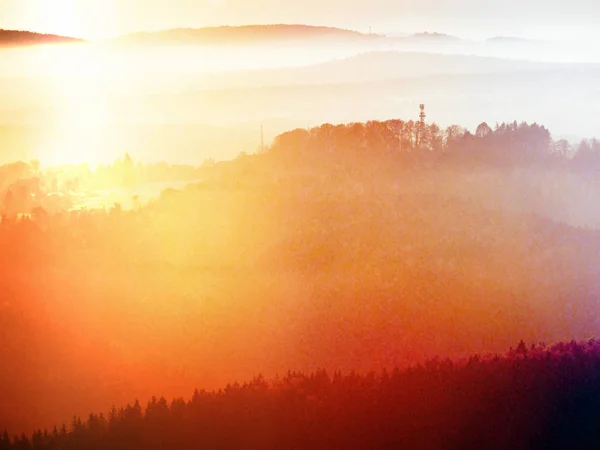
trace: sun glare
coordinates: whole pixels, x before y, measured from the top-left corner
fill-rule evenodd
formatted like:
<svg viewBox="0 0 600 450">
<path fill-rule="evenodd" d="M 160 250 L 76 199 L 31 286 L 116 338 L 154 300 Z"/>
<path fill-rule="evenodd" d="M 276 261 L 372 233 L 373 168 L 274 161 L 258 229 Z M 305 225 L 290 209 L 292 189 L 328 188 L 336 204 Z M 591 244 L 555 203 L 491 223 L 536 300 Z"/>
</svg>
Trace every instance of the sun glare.
<svg viewBox="0 0 600 450">
<path fill-rule="evenodd" d="M 57 34 L 76 37 L 80 35 L 81 31 L 81 25 L 76 8 L 77 8 L 75 0 L 56 0 L 52 2 L 48 2 L 49 7 L 45 11 L 48 24 Z"/>
<path fill-rule="evenodd" d="M 45 164 L 71 164 L 85 162 L 95 164 L 101 159 L 103 151 L 101 141 L 110 118 L 108 102 L 110 98 L 110 84 L 107 80 L 108 63 L 104 54 L 89 45 L 73 47 L 49 47 L 39 50 L 45 52 L 44 59 L 52 61 L 55 68 L 52 74 L 50 88 L 54 110 L 51 119 L 53 126 L 50 139 L 44 141 L 39 153 L 41 162 Z"/>
</svg>

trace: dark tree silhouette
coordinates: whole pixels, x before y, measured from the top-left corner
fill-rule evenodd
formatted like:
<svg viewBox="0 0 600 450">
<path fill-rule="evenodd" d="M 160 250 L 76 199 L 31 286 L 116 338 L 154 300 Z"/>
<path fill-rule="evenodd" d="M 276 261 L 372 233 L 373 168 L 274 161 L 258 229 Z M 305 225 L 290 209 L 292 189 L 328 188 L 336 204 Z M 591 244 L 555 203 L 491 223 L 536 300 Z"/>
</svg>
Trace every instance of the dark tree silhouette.
<svg viewBox="0 0 600 450">
<path fill-rule="evenodd" d="M 406 369 L 363 374 L 335 372 L 331 377 L 324 369 L 307 375 L 295 371 L 267 382 L 261 375 L 244 384 L 234 383 L 214 392 L 196 390 L 190 400 L 176 398 L 169 404 L 166 399 L 153 397 L 143 412 L 138 402 L 110 412 L 108 422 L 100 415 L 91 414 L 85 424 L 75 416 L 69 431 L 48 433 L 36 430 L 30 439 L 24 434 L 11 441 L 6 431 L 0 441 L 1 450 L 76 449 L 158 449 L 205 448 L 236 449 L 348 448 L 495 449 L 563 448 L 582 449 L 596 448 L 600 443 L 600 342 L 591 340 L 587 342 L 564 342 L 552 346 L 532 345 L 529 350 L 523 341 L 506 354 L 474 355 L 468 359 L 455 361 L 435 359 Z"/>
</svg>

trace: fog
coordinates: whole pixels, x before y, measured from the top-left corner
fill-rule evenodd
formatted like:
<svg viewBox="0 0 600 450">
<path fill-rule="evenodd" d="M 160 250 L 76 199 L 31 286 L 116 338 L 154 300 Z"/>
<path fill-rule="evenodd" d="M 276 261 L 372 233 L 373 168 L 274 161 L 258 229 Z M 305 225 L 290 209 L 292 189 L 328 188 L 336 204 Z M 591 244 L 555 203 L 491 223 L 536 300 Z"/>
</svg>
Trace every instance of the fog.
<svg viewBox="0 0 600 450">
<path fill-rule="evenodd" d="M 595 135 L 599 92 L 596 86 L 598 54 L 591 45 L 507 39 L 472 41 L 436 35 L 418 35 L 399 38 L 376 37 L 349 42 L 291 42 L 254 44 L 200 45 L 126 45 L 110 41 L 86 44 L 3 49 L 0 61 L 0 143 L 11 150 L 4 155 L 5 161 L 24 158 L 38 158 L 44 163 L 59 163 L 74 158 L 94 164 L 108 161 L 127 150 L 144 159 L 161 160 L 166 145 L 153 145 L 139 133 L 126 133 L 128 127 L 158 124 L 186 128 L 186 138 L 177 144 L 177 162 L 195 163 L 209 157 L 228 160 L 243 151 L 253 152 L 260 143 L 260 125 L 267 140 L 290 128 L 395 117 L 414 117 L 417 104 L 427 102 L 432 120 L 444 127 L 454 123 L 475 128 L 481 121 L 528 120 L 546 124 L 558 137 L 577 139 Z M 222 149 L 213 144 L 226 134 L 238 136 Z M 198 133 L 188 132 L 193 124 L 200 126 Z M 85 136 L 95 136 L 93 145 Z"/>
</svg>

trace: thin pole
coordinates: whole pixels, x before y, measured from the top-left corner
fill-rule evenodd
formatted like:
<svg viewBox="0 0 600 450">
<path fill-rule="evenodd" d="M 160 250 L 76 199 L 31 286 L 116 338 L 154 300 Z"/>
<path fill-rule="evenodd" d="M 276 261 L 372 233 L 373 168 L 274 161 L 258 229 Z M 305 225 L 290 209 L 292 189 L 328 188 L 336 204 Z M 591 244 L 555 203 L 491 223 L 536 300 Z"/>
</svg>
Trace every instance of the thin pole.
<svg viewBox="0 0 600 450">
<path fill-rule="evenodd" d="M 264 138 L 263 125 L 261 125 L 261 151 L 264 151 Z"/>
</svg>

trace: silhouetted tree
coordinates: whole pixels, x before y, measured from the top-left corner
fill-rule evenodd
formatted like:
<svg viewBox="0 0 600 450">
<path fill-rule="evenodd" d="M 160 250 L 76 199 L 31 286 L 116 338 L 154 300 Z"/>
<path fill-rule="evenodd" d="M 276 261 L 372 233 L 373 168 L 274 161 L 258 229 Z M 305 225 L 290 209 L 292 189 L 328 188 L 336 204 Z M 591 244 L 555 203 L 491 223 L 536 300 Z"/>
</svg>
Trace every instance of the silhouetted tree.
<svg viewBox="0 0 600 450">
<path fill-rule="evenodd" d="M 492 130 L 487 123 L 483 122 L 477 128 L 475 134 L 476 137 L 481 139 L 490 136 L 493 132 Z"/>
<path fill-rule="evenodd" d="M 11 444 L 10 437 L 7 430 L 5 429 L 1 437 L 0 438 L 0 450 L 10 450 L 11 448 Z"/>
</svg>

